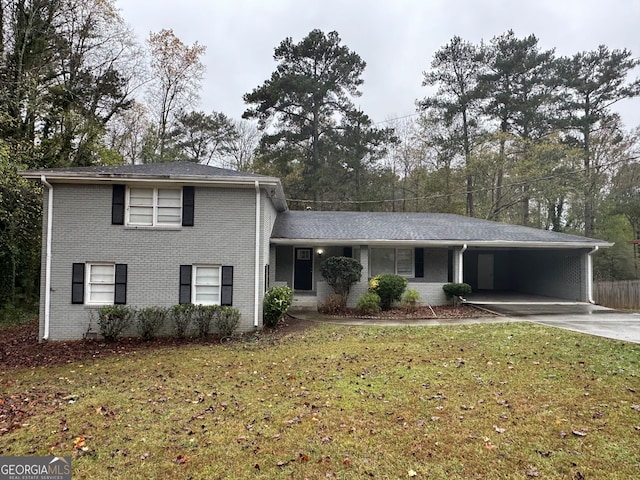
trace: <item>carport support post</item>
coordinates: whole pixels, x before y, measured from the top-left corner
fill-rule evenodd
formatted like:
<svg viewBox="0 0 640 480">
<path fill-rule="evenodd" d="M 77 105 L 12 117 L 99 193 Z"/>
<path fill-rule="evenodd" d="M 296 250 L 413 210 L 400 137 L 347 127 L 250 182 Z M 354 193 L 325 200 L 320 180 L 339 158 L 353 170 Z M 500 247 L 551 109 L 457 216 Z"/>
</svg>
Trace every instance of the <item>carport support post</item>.
<svg viewBox="0 0 640 480">
<path fill-rule="evenodd" d="M 598 251 L 599 247 L 597 246 L 587 253 L 586 258 L 586 294 L 586 298 L 588 302 L 593 304 L 595 303 L 593 295 L 593 262 L 592 255 Z"/>
<path fill-rule="evenodd" d="M 464 276 L 464 272 L 463 257 L 464 253 L 467 249 L 467 245 L 465 244 L 458 250 L 454 250 L 453 261 L 453 283 L 463 283 Z"/>
</svg>

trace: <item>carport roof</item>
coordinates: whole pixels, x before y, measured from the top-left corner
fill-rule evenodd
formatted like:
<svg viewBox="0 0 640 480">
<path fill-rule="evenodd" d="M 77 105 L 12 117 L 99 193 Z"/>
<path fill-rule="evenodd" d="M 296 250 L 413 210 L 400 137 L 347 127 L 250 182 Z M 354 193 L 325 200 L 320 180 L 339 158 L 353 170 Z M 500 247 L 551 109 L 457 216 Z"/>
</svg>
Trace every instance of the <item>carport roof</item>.
<svg viewBox="0 0 640 480">
<path fill-rule="evenodd" d="M 278 214 L 271 236 L 271 242 L 275 244 L 337 245 L 346 243 L 357 244 L 413 244 L 458 246 L 558 248 L 583 248 L 608 247 L 613 244 L 601 240 L 516 225 L 507 224 L 452 214 L 392 212 L 346 212 L 324 211 L 286 211 Z"/>
</svg>

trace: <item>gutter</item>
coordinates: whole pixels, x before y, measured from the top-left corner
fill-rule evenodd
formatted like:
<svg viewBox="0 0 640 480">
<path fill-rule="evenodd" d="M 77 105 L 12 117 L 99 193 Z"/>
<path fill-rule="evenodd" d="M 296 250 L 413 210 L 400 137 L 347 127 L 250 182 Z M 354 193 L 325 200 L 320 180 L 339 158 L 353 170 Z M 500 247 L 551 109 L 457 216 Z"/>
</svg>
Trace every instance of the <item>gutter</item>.
<svg viewBox="0 0 640 480">
<path fill-rule="evenodd" d="M 253 324 L 256 329 L 259 325 L 259 308 L 260 304 L 259 300 L 260 286 L 260 271 L 261 273 L 260 262 L 260 184 L 258 180 L 255 180 L 256 200 L 255 225 L 255 262 L 254 285 L 254 320 Z"/>
<path fill-rule="evenodd" d="M 47 219 L 47 237 L 45 259 L 45 290 L 44 313 L 44 331 L 42 339 L 44 341 L 49 340 L 50 320 L 51 288 L 51 262 L 52 240 L 53 203 L 53 187 L 47 180 L 45 175 L 41 175 L 40 180 L 48 188 Z"/>
<path fill-rule="evenodd" d="M 587 301 L 592 304 L 596 304 L 593 297 L 593 264 L 592 255 L 598 251 L 600 247 L 596 246 L 591 250 L 587 254 Z"/>
</svg>

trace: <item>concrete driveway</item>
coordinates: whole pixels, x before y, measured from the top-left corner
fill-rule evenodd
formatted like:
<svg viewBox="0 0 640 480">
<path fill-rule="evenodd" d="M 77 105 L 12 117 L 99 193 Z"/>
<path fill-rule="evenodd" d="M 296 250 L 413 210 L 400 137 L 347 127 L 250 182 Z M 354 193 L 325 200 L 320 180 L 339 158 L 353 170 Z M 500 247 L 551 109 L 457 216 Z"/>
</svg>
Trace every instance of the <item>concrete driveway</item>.
<svg viewBox="0 0 640 480">
<path fill-rule="evenodd" d="M 506 318 L 510 318 L 529 321 L 555 327 L 598 336 L 635 343 L 640 343 L 640 314 L 621 312 L 604 307 L 583 303 L 575 304 L 493 304 L 484 304 L 483 307 L 501 314 Z"/>
</svg>

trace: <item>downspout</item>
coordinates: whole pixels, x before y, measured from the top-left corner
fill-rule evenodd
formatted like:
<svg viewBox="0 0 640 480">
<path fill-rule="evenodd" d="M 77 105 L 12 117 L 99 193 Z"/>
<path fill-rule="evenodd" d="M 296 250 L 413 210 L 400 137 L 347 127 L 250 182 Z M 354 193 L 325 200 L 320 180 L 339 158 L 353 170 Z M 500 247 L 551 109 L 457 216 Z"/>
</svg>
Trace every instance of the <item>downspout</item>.
<svg viewBox="0 0 640 480">
<path fill-rule="evenodd" d="M 464 253 L 467 249 L 467 244 L 463 244 L 462 248 L 459 252 L 458 265 L 457 279 L 456 279 L 458 283 L 462 283 L 463 281 L 463 255 Z"/>
<path fill-rule="evenodd" d="M 593 296 L 593 264 L 592 255 L 598 251 L 600 247 L 596 246 L 591 250 L 587 254 L 587 302 L 594 304 L 595 302 Z"/>
<path fill-rule="evenodd" d="M 260 265 L 260 200 L 260 184 L 256 179 L 255 184 L 256 195 L 255 232 L 255 270 L 254 285 L 255 283 L 254 292 L 254 326 L 256 329 L 259 325 L 259 308 L 260 304 L 259 300 L 260 288 L 260 274 L 261 270 Z"/>
<path fill-rule="evenodd" d="M 44 341 L 49 340 L 50 320 L 51 286 L 51 261 L 52 239 L 53 204 L 53 187 L 46 179 L 46 175 L 41 175 L 41 182 L 47 187 L 48 191 L 47 216 L 47 237 L 45 259 L 45 288 L 44 311 L 44 331 L 42 339 Z"/>
</svg>

